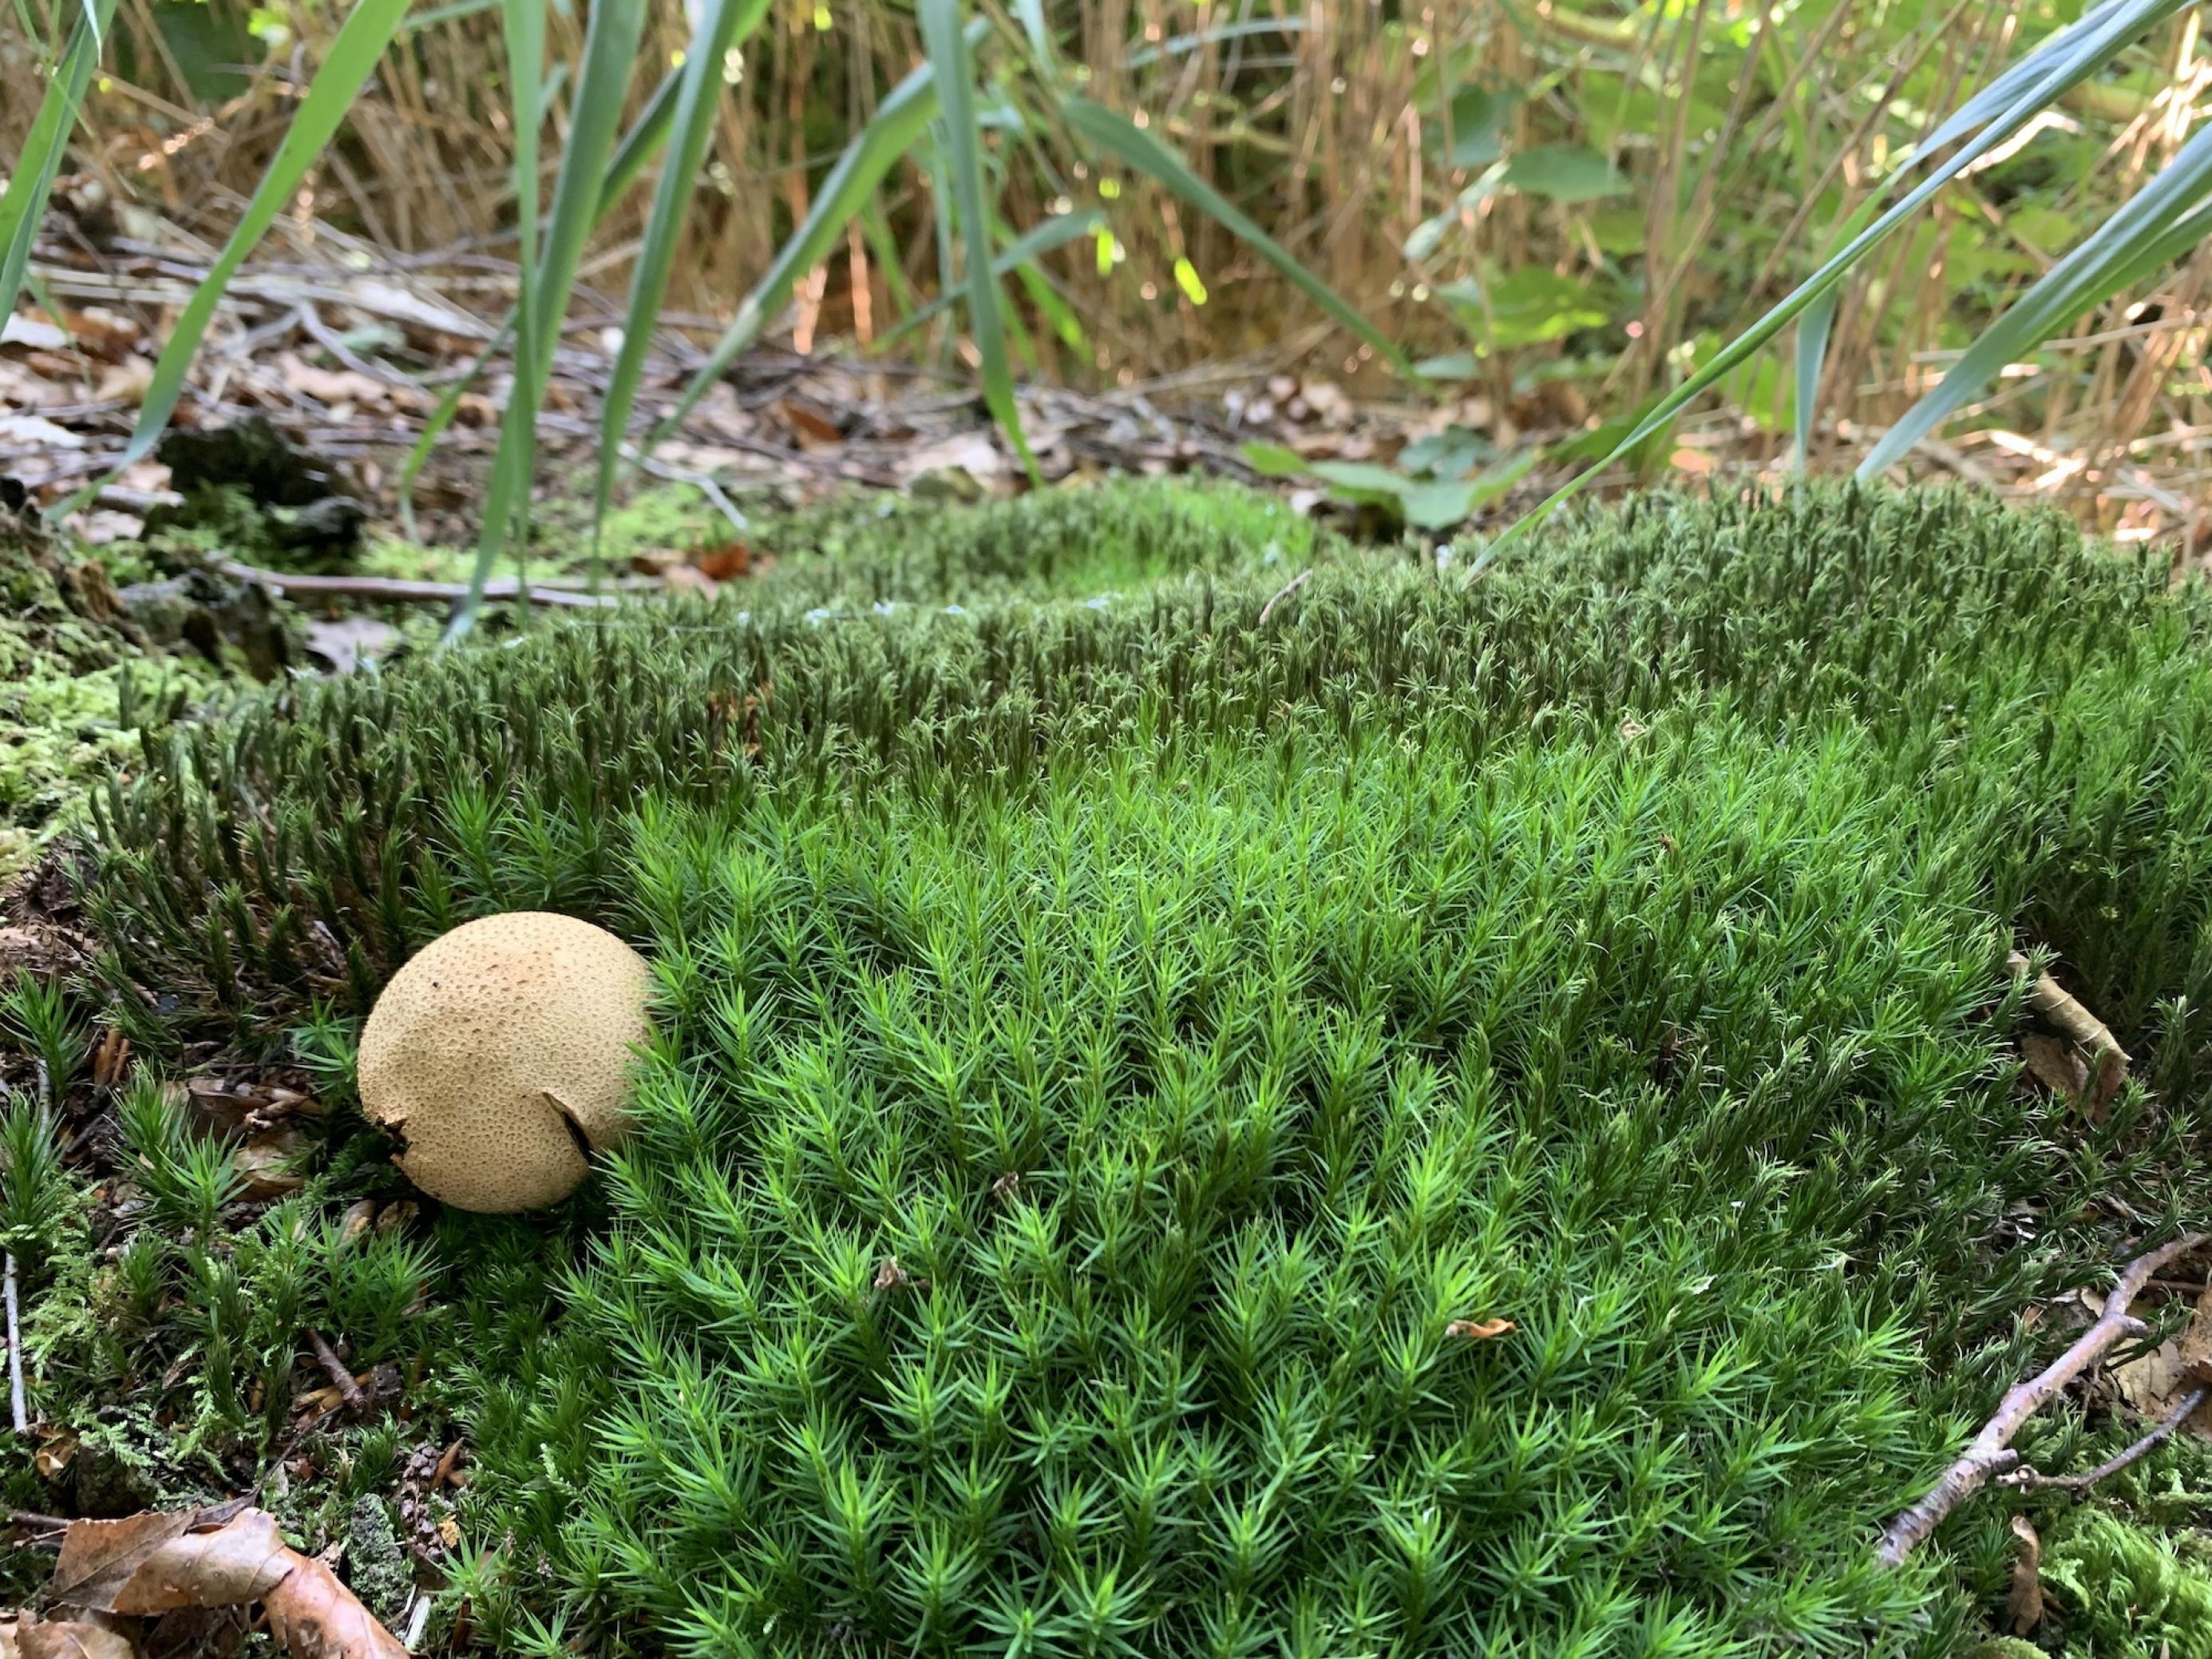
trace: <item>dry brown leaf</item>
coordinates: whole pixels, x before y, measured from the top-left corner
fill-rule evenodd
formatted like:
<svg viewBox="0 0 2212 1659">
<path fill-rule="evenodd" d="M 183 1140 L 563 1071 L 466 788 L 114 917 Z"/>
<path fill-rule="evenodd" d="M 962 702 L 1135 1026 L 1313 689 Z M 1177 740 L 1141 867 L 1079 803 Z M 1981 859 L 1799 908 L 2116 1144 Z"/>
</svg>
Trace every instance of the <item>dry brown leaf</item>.
<svg viewBox="0 0 2212 1659">
<path fill-rule="evenodd" d="M 2041 1541 L 2036 1529 L 2025 1516 L 2016 1514 L 2011 1517 L 2011 1528 L 2021 1546 L 2013 1565 L 2007 1609 L 2008 1624 L 2014 1634 L 2024 1636 L 2042 1620 L 2045 1609 L 2039 1577 Z"/>
<path fill-rule="evenodd" d="M 143 1616 L 182 1607 L 224 1605 L 261 1599 L 284 1577 L 295 1555 L 278 1534 L 275 1520 L 264 1511 L 250 1509 L 211 1530 L 191 1531 L 200 1511 L 150 1512 L 116 1522 L 75 1521 L 65 1534 L 49 1594 L 57 1601 L 106 1612 Z"/>
<path fill-rule="evenodd" d="M 57 350 L 65 349 L 70 343 L 69 336 L 63 329 L 45 319 L 18 314 L 10 314 L 0 319 L 0 345 L 20 346 L 37 349 Z"/>
<path fill-rule="evenodd" d="M 27 1614 L 17 1620 L 0 1620 L 0 1656 L 7 1659 L 134 1659 L 135 1649 L 125 1634 L 92 1620 L 70 1619 L 43 1620 Z"/>
<path fill-rule="evenodd" d="M 326 405 L 349 404 L 361 406 L 380 407 L 392 401 L 393 387 L 385 382 L 351 369 L 325 369 L 310 363 L 295 353 L 288 353 L 279 361 L 278 370 L 285 388 Z"/>
<path fill-rule="evenodd" d="M 690 560 L 692 566 L 711 580 L 720 582 L 746 575 L 751 569 L 754 555 L 751 547 L 743 541 L 733 540 L 720 546 L 702 550 Z"/>
<path fill-rule="evenodd" d="M 22 449 L 79 449 L 87 446 L 86 437 L 33 414 L 0 416 L 0 445 Z"/>
<path fill-rule="evenodd" d="M 661 580 L 665 586 L 672 592 L 693 592 L 710 597 L 718 591 L 719 584 L 695 567 L 686 564 L 678 564 L 669 568 L 661 573 Z"/>
<path fill-rule="evenodd" d="M 118 1521 L 76 1521 L 65 1534 L 48 1594 L 55 1601 L 97 1611 L 145 1615 L 185 1607 L 222 1607 L 257 1601 L 263 1603 L 270 1631 L 299 1659 L 407 1659 L 404 1647 L 372 1616 L 325 1565 L 285 1545 L 271 1515 L 249 1507 L 218 1524 L 194 1526 L 223 1511 L 153 1511 Z"/>
<path fill-rule="evenodd" d="M 262 1598 L 270 1633 L 298 1659 L 408 1659 L 405 1647 L 373 1616 L 323 1561 L 293 1553 L 291 1571 Z"/>
<path fill-rule="evenodd" d="M 795 399 L 787 398 L 781 403 L 781 411 L 791 426 L 803 451 L 841 445 L 844 437 L 843 428 L 835 419 Z"/>
<path fill-rule="evenodd" d="M 40 1477 L 50 1481 L 58 1480 L 72 1462 L 79 1446 L 79 1438 L 73 1430 L 64 1428 L 50 1432 L 42 1439 L 33 1453 L 34 1466 Z"/>
<path fill-rule="evenodd" d="M 2147 1417 L 2160 1417 L 2171 1407 L 2172 1398 L 2186 1382 L 2189 1370 L 2181 1358 L 2178 1343 L 2170 1341 L 2112 1370 L 2112 1382 L 2127 1404 Z"/>
<path fill-rule="evenodd" d="M 1455 1320 L 1446 1327 L 1447 1336 L 1469 1340 L 1487 1340 L 1511 1332 L 1518 1328 L 1511 1321 L 1492 1317 L 1480 1320 Z"/>
<path fill-rule="evenodd" d="M 94 395 L 96 401 L 112 401 L 135 404 L 142 402 L 151 387 L 155 373 L 154 366 L 148 359 L 133 354 L 104 368 L 96 384 Z"/>
<path fill-rule="evenodd" d="M 2028 1032 L 2020 1039 L 2025 1068 L 2035 1080 L 2051 1093 L 2067 1098 L 2077 1098 L 2087 1091 L 2090 1074 L 2072 1044 L 2063 1039 L 2042 1033 Z"/>
<path fill-rule="evenodd" d="M 2112 1381 L 2125 1402 L 2147 1419 L 2162 1419 L 2173 1407 L 2179 1397 L 2212 1376 L 2212 1285 L 2197 1295 L 2189 1323 L 2178 1338 L 2112 1370 Z M 2185 1426 L 2197 1433 L 2207 1433 L 2212 1407 L 2194 1413 Z"/>
<path fill-rule="evenodd" d="M 281 1197 L 300 1189 L 304 1179 L 298 1168 L 300 1156 L 306 1144 L 302 1132 L 288 1127 L 248 1139 L 234 1149 L 231 1162 L 245 1182 L 245 1196 L 256 1200 Z"/>
</svg>

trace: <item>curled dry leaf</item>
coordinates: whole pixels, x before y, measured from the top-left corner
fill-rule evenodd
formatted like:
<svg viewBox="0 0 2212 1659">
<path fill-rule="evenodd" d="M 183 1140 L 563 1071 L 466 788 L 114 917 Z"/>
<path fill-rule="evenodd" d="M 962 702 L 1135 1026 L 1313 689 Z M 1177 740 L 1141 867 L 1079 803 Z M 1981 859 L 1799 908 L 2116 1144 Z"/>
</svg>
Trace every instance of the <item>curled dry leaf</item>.
<svg viewBox="0 0 2212 1659">
<path fill-rule="evenodd" d="M 1477 1320 L 1462 1319 L 1452 1321 L 1446 1328 L 1447 1336 L 1472 1341 L 1491 1340 L 1513 1331 L 1518 1328 L 1510 1321 L 1493 1317 Z"/>
<path fill-rule="evenodd" d="M 135 1659 L 133 1645 L 123 1633 L 89 1619 L 41 1620 L 27 1613 L 19 1618 L 0 1619 L 0 1659 Z"/>
<path fill-rule="evenodd" d="M 179 1608 L 218 1607 L 262 1601 L 271 1632 L 299 1659 L 405 1659 L 405 1650 L 325 1565 L 286 1546 L 271 1516 L 262 1510 L 225 1506 L 210 1510 L 151 1511 L 118 1521 L 74 1521 L 65 1534 L 48 1593 L 51 1601 L 100 1613 L 147 1615 Z"/>
<path fill-rule="evenodd" d="M 2010 1527 L 2021 1545 L 2013 1564 L 2008 1601 L 2008 1621 L 2013 1634 L 2024 1636 L 2043 1620 L 2044 1601 L 2039 1577 L 2041 1547 L 2039 1533 L 2025 1515 L 2013 1515 Z"/>
</svg>

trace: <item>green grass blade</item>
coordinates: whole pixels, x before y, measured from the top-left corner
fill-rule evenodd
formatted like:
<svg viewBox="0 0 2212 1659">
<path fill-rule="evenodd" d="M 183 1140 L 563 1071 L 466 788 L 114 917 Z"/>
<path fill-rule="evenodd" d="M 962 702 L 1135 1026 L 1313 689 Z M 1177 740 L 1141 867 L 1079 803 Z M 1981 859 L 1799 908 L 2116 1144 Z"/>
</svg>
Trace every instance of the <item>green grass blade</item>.
<svg viewBox="0 0 2212 1659">
<path fill-rule="evenodd" d="M 1972 97 L 1914 149 L 1911 159 L 1916 161 L 1955 141 L 2029 91 L 2040 78 L 2076 58 L 2088 61 L 2092 70 L 2103 64 L 2122 46 L 2183 9 L 2191 0 L 2103 0 L 2073 23 L 2052 33 Z"/>
<path fill-rule="evenodd" d="M 280 212 L 293 200 L 305 175 L 328 145 L 384 52 L 405 10 L 409 0 L 359 0 L 331 43 L 272 161 L 230 236 L 177 321 L 158 360 L 131 439 L 109 476 L 137 462 L 153 451 L 180 399 L 191 363 L 230 281 Z M 94 483 L 66 505 L 70 511 L 98 487 Z"/>
<path fill-rule="evenodd" d="M 665 142 L 673 117 L 682 71 L 673 70 L 662 80 L 639 118 L 616 151 L 596 210 L 593 225 L 596 228 Z M 519 307 L 510 306 L 494 336 L 450 385 L 426 422 L 398 477 L 397 489 L 408 535 L 412 536 L 411 492 L 427 459 L 459 412 L 463 398 L 477 384 L 486 367 L 511 337 L 518 319 Z"/>
<path fill-rule="evenodd" d="M 541 393 L 532 376 L 542 325 L 534 290 L 539 268 L 539 145 L 544 112 L 544 10 L 537 0 L 503 0 L 503 21 L 508 60 L 512 114 L 515 139 L 512 164 L 517 206 L 518 287 L 514 327 L 516 374 L 510 399 L 534 410 Z M 503 434 L 494 471 L 518 465 Z M 518 538 L 526 534 L 526 525 L 517 527 Z"/>
<path fill-rule="evenodd" d="M 1796 386 L 1793 431 L 1794 463 L 1796 471 L 1807 471 L 1815 405 L 1826 353 L 1839 300 L 1839 291 L 1832 288 L 1817 297 L 1798 319 L 1795 358 Z"/>
<path fill-rule="evenodd" d="M 1411 368 L 1401 349 L 1358 311 L 1288 252 L 1248 216 L 1199 177 L 1173 152 L 1127 118 L 1085 98 L 1071 95 L 1062 100 L 1062 111 L 1069 128 L 1123 165 L 1150 176 L 1191 205 L 1209 215 L 1251 246 L 1319 306 L 1404 372 Z"/>
<path fill-rule="evenodd" d="M 49 81 L 19 155 L 10 167 L 7 186 L 0 195 L 0 319 L 11 314 L 17 301 L 39 228 L 76 116 L 100 54 L 100 44 L 117 0 L 88 0 L 86 11 L 73 29 L 62 59 Z"/>
<path fill-rule="evenodd" d="M 1901 459 L 2010 363 L 2096 305 L 2197 246 L 2212 218 L 2212 125 L 2199 130 L 2158 175 L 2100 227 L 2059 260 L 1976 340 L 1934 389 L 1918 400 L 1865 457 L 1857 471 L 1861 477 L 1875 477 Z"/>
<path fill-rule="evenodd" d="M 980 358 L 979 371 L 986 404 L 1034 479 L 1036 461 L 1022 430 L 1008 360 L 996 277 L 992 274 L 991 218 L 985 204 L 981 136 L 977 117 L 975 67 L 960 15 L 959 0 L 919 0 L 918 12 L 925 47 L 935 74 L 955 207 L 963 242 L 969 335 Z"/>
<path fill-rule="evenodd" d="M 686 55 L 672 124 L 674 141 L 657 185 L 635 270 L 621 343 L 604 404 L 593 519 L 594 568 L 631 409 L 635 403 L 653 328 L 660 307 L 692 195 L 712 135 L 723 84 L 722 64 L 731 46 L 751 34 L 767 9 L 768 0 L 706 0 Z"/>
<path fill-rule="evenodd" d="M 744 301 L 707 360 L 687 386 L 674 410 L 653 431 L 647 446 L 659 441 L 680 422 L 781 309 L 799 275 L 827 257 L 849 221 L 863 210 L 890 169 L 921 141 L 939 109 L 934 68 L 926 62 L 902 78 L 879 106 L 872 119 L 848 144 L 816 191 L 806 218 L 777 252 L 769 267 Z M 980 20 L 968 26 L 969 41 L 980 40 L 987 27 Z"/>
<path fill-rule="evenodd" d="M 993 259 L 994 277 L 1002 280 L 1041 257 L 1073 241 L 1094 236 L 1105 222 L 1103 215 L 1094 210 L 1058 215 L 1030 230 L 1007 246 Z M 939 296 L 901 320 L 895 327 L 877 337 L 873 349 L 880 350 L 959 303 L 964 296 L 957 290 Z"/>
<path fill-rule="evenodd" d="M 1942 164 L 1933 168 L 1899 201 L 1850 235 L 1808 278 L 1654 406 L 1614 447 L 1500 533 L 1496 546 L 1502 548 L 1581 490 L 1593 478 L 1749 358 L 1838 283 L 1864 255 L 1910 219 L 1948 182 L 2016 132 L 2071 88 L 2085 80 L 2132 40 L 2136 32 L 2124 20 L 2106 24 L 2091 42 L 2059 58 L 2022 96 Z M 2129 14 L 2162 14 L 2173 0 L 2138 0 Z"/>
<path fill-rule="evenodd" d="M 504 546 L 514 514 L 526 511 L 534 467 L 537 411 L 586 239 L 596 221 L 641 31 L 644 0 L 600 0 L 591 9 L 578 85 L 537 279 L 530 289 L 530 303 L 540 325 L 532 352 L 518 352 L 514 387 L 508 401 L 487 496 L 468 595 L 457 608 L 445 635 L 448 642 L 469 630 L 482 601 L 483 588 Z"/>
</svg>

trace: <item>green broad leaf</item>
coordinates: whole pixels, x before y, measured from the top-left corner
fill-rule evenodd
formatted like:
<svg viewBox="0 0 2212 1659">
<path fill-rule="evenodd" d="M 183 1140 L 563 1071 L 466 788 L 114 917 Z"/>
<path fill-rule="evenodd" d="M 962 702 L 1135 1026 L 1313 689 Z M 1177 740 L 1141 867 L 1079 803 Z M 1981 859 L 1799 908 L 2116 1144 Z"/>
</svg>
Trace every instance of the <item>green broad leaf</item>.
<svg viewBox="0 0 2212 1659">
<path fill-rule="evenodd" d="M 1494 455 L 1495 447 L 1486 436 L 1455 423 L 1440 432 L 1423 436 L 1405 446 L 1398 458 L 1401 469 L 1441 481 L 1464 478 L 1475 466 Z"/>
<path fill-rule="evenodd" d="M 1475 304 L 1465 307 L 1468 319 L 1481 330 L 1493 348 L 1505 349 L 1555 342 L 1581 331 L 1606 325 L 1612 319 L 1611 309 L 1591 283 L 1557 273 L 1547 267 L 1534 265 L 1516 269 L 1488 284 Z"/>
<path fill-rule="evenodd" d="M 590 9 L 582 62 L 538 270 L 530 289 L 530 310 L 541 323 L 531 351 L 517 355 L 515 384 L 504 410 L 500 442 L 489 484 L 468 596 L 457 606 L 444 638 L 450 643 L 471 628 L 488 581 L 518 515 L 526 517 L 534 471 L 538 410 L 586 240 L 599 213 L 642 27 L 645 0 L 599 0 Z"/>
<path fill-rule="evenodd" d="M 783 307 L 798 277 L 826 258 L 852 218 L 861 214 L 891 168 L 921 142 L 939 112 L 935 69 L 927 61 L 905 76 L 879 105 L 872 119 L 852 139 L 817 188 L 805 220 L 780 249 L 685 389 L 676 407 L 646 441 L 648 449 L 676 428 Z M 988 25 L 979 19 L 967 26 L 969 44 L 981 40 Z M 896 260 L 883 260 L 878 262 L 896 271 Z"/>
<path fill-rule="evenodd" d="M 1451 97 L 1449 106 L 1451 143 L 1448 159 L 1451 166 L 1472 169 L 1486 167 L 1502 158 L 1504 126 L 1521 100 L 1521 94 L 1512 89 L 1494 90 L 1478 86 L 1460 88 Z"/>
<path fill-rule="evenodd" d="M 1009 362 L 997 280 L 992 270 L 991 216 L 986 207 L 975 67 L 961 18 L 959 0 L 919 0 L 917 9 L 925 47 L 935 75 L 952 198 L 963 251 L 969 336 L 980 359 L 979 371 L 986 404 L 1034 481 L 1038 476 L 1036 460 L 1022 429 Z"/>
<path fill-rule="evenodd" d="M 1292 257 L 1248 216 L 1191 171 L 1188 166 L 1151 134 L 1113 111 L 1080 96 L 1068 95 L 1062 101 L 1062 114 L 1071 130 L 1120 164 L 1151 177 L 1192 206 L 1209 215 L 1244 241 L 1329 314 L 1401 369 L 1410 368 L 1401 349 L 1324 282 Z"/>
<path fill-rule="evenodd" d="M 1288 447 L 1273 442 L 1253 441 L 1240 447 L 1239 454 L 1253 470 L 1264 477 L 1283 478 L 1304 476 L 1310 471 L 1305 459 Z"/>
<path fill-rule="evenodd" d="M 190 365 L 231 280 L 280 213 L 294 200 L 303 179 L 327 147 L 383 53 L 406 9 L 408 0 L 359 0 L 336 33 L 294 112 L 290 125 L 229 237 L 173 326 L 155 367 L 132 434 L 109 477 L 145 458 L 158 442 L 181 398 Z M 59 511 L 73 510 L 99 488 L 90 483 Z"/>
<path fill-rule="evenodd" d="M 1435 381 L 1453 381 L 1474 379 L 1479 372 L 1479 365 L 1473 351 L 1457 351 L 1422 359 L 1413 365 L 1413 374 L 1422 379 Z"/>
<path fill-rule="evenodd" d="M 749 37 L 767 10 L 768 0 L 703 0 L 685 57 L 672 121 L 672 143 L 660 173 L 640 246 L 619 348 L 603 407 L 593 515 L 593 548 L 595 562 L 653 326 L 658 319 L 694 190 L 713 135 L 723 88 L 723 64 L 729 48 Z"/>
<path fill-rule="evenodd" d="M 1325 460 L 1303 464 L 1299 470 L 1329 483 L 1333 493 L 1344 500 L 1378 507 L 1412 528 L 1432 531 L 1448 529 L 1465 520 L 1483 506 L 1499 498 L 1533 468 L 1538 458 L 1533 449 L 1510 457 L 1475 477 L 1453 479 L 1419 478 L 1389 466 L 1366 462 Z"/>
<path fill-rule="evenodd" d="M 19 155 L 9 167 L 6 190 L 0 193 L 0 319 L 11 314 L 19 298 L 45 208 L 94 68 L 98 64 L 101 41 L 115 10 L 116 0 L 86 0 L 86 8 L 72 31 L 60 63 L 50 78 Z"/>
<path fill-rule="evenodd" d="M 1630 188 L 1626 179 L 1595 150 L 1573 144 L 1548 144 L 1517 153 L 1507 161 L 1501 182 L 1504 187 L 1570 205 L 1622 195 Z"/>
</svg>

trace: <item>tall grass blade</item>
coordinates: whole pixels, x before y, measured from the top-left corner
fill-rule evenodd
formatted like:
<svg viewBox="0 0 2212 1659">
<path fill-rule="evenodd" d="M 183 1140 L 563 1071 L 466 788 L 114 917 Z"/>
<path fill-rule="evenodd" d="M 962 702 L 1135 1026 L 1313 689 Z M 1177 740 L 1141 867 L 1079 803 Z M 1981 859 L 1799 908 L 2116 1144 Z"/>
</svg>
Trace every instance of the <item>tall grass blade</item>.
<svg viewBox="0 0 2212 1659">
<path fill-rule="evenodd" d="M 1004 279 L 1048 253 L 1073 242 L 1093 237 L 1105 224 L 1104 216 L 1094 210 L 1055 216 L 1021 235 L 998 253 L 992 265 L 994 278 Z M 942 295 L 902 319 L 896 325 L 876 338 L 874 349 L 880 351 L 960 302 L 963 296 L 957 291 Z"/>
<path fill-rule="evenodd" d="M 880 104 L 872 120 L 848 144 L 816 191 L 806 218 L 778 252 L 682 395 L 675 409 L 652 433 L 647 446 L 658 442 L 684 419 L 779 312 L 799 276 L 827 257 L 849 222 L 864 210 L 884 178 L 921 139 L 939 109 L 935 69 L 927 61 L 903 76 Z M 977 19 L 965 31 L 970 46 L 981 39 L 988 26 Z"/>
<path fill-rule="evenodd" d="M 981 131 L 977 118 L 975 61 L 961 20 L 959 0 L 919 0 L 918 13 L 926 51 L 935 72 L 954 204 L 963 242 L 969 335 L 978 356 L 985 403 L 1034 478 L 1037 466 L 1022 429 L 1009 366 L 996 279 L 992 271 L 991 218 L 985 204 Z"/>
<path fill-rule="evenodd" d="M 2051 268 L 1971 345 L 1936 387 L 1917 401 L 1864 458 L 1857 471 L 1863 478 L 1875 476 L 1900 459 L 2012 362 L 2038 346 L 2081 314 L 2197 246 L 2212 225 L 2212 125 L 2199 130 L 2150 184 Z"/>
<path fill-rule="evenodd" d="M 511 305 L 493 336 L 449 386 L 431 413 L 398 476 L 397 488 L 404 525 L 410 538 L 413 535 L 411 493 L 421 470 L 487 366 L 514 335 L 520 307 Z M 640 117 L 616 150 L 595 212 L 595 229 L 665 142 L 672 119 L 683 74 L 679 69 L 665 76 Z"/>
<path fill-rule="evenodd" d="M 504 416 L 467 595 L 457 608 L 445 635 L 448 643 L 470 629 L 516 513 L 526 511 L 533 472 L 538 409 L 586 239 L 596 220 L 640 40 L 644 0 L 599 0 L 590 9 L 583 59 L 541 260 L 530 299 L 540 327 L 532 353 L 518 353 L 514 386 Z"/>
<path fill-rule="evenodd" d="M 1181 158 L 1124 117 L 1088 99 L 1072 95 L 1062 100 L 1062 112 L 1070 129 L 1125 166 L 1148 175 L 1194 207 L 1209 215 L 1247 243 L 1314 301 L 1401 369 L 1410 373 L 1410 365 L 1399 346 L 1313 272 L 1308 270 L 1244 213 L 1193 172 Z"/>
<path fill-rule="evenodd" d="M 705 0 L 685 57 L 673 120 L 673 143 L 657 185 L 635 266 L 621 343 L 604 405 L 593 520 L 593 569 L 597 569 L 601 536 L 631 409 L 699 172 L 713 135 L 726 52 L 733 44 L 750 36 L 767 9 L 768 0 Z"/>
<path fill-rule="evenodd" d="M 1811 434 L 1815 415 L 1815 406 L 1826 349 L 1839 300 L 1839 290 L 1832 288 L 1817 297 L 1807 308 L 1798 321 L 1795 357 L 1795 405 L 1793 412 L 1793 451 L 1795 469 L 1802 474 L 1808 470 Z"/>
<path fill-rule="evenodd" d="M 76 114 L 98 60 L 105 27 L 115 10 L 116 0 L 87 0 L 86 10 L 73 29 L 61 61 L 51 76 L 20 154 L 10 168 L 6 190 L 0 193 L 0 319 L 13 314 L 44 212 Z"/>
<path fill-rule="evenodd" d="M 2023 59 L 2040 64 L 2040 73 L 2023 79 L 2027 89 L 1952 156 L 1931 169 L 1905 196 L 1850 236 L 1807 280 L 1656 404 L 1615 447 L 1501 532 L 1496 545 L 1501 549 L 1580 491 L 1593 478 L 1738 367 L 1836 285 L 1864 255 L 1918 212 L 1942 188 L 2115 56 L 2143 30 L 2178 9 L 2177 0 L 2131 0 L 2112 4 L 2097 29 L 2075 45 L 2056 36 Z"/>
<path fill-rule="evenodd" d="M 503 21 L 508 58 L 511 112 L 515 134 L 513 163 L 518 227 L 518 285 L 514 325 L 516 373 L 510 400 L 534 410 L 540 395 L 531 380 L 542 326 L 534 292 L 539 267 L 539 144 L 544 111 L 545 11 L 538 0 L 503 0 Z M 515 466 L 519 459 L 503 440 L 495 457 L 495 470 Z M 526 526 L 518 527 L 518 537 L 526 533 Z"/>
</svg>

